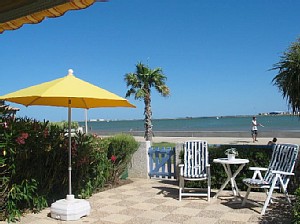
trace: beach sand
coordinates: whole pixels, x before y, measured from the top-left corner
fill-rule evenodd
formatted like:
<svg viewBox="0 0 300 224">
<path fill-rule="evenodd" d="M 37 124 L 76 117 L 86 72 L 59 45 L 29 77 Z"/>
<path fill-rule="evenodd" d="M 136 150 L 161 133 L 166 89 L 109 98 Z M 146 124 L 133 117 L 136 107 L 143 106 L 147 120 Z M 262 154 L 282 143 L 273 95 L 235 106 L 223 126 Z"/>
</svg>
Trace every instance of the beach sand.
<svg viewBox="0 0 300 224">
<path fill-rule="evenodd" d="M 244 138 L 224 137 L 202 137 L 204 138 L 198 137 L 153 137 L 153 142 L 157 143 L 162 142 L 183 143 L 184 141 L 193 140 L 205 140 L 210 144 L 246 144 L 263 145 L 268 143 L 273 138 L 258 138 L 258 142 L 253 143 L 252 138 Z M 287 143 L 296 144 L 300 145 L 300 138 L 278 138 L 277 142 L 278 144 L 283 143 Z M 139 136 L 134 136 L 134 137 L 137 141 L 141 142 L 145 141 L 143 137 Z"/>
</svg>

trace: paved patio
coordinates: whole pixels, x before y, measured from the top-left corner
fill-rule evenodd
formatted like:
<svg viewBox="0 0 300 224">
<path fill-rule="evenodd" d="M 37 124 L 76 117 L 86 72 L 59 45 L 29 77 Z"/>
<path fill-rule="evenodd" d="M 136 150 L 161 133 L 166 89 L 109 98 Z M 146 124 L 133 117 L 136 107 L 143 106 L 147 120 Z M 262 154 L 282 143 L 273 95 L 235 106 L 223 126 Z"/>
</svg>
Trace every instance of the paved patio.
<svg viewBox="0 0 300 224">
<path fill-rule="evenodd" d="M 266 215 L 262 216 L 260 214 L 261 207 L 250 205 L 241 209 L 240 203 L 234 203 L 231 195 L 229 191 L 224 192 L 219 199 L 212 198 L 210 203 L 204 198 L 195 197 L 191 198 L 184 198 L 180 203 L 178 200 L 178 182 L 175 180 L 141 179 L 131 179 L 132 183 L 127 184 L 95 194 L 88 200 L 91 204 L 92 210 L 90 215 L 77 221 L 62 221 L 53 219 L 49 217 L 50 208 L 45 209 L 41 212 L 37 214 L 28 214 L 21 218 L 20 224 L 60 224 L 64 223 L 81 224 L 116 224 L 120 223 L 131 224 L 146 224 L 150 223 L 159 224 L 165 224 L 178 223 L 187 224 L 198 223 L 208 224 L 251 223 L 290 223 L 290 216 L 289 212 L 292 208 L 288 205 L 275 203 L 267 211 Z M 250 199 L 256 199 L 263 201 L 266 196 L 262 193 L 250 193 Z M 217 191 L 213 190 L 212 197 Z M 240 193 L 244 195 L 245 191 Z"/>
</svg>

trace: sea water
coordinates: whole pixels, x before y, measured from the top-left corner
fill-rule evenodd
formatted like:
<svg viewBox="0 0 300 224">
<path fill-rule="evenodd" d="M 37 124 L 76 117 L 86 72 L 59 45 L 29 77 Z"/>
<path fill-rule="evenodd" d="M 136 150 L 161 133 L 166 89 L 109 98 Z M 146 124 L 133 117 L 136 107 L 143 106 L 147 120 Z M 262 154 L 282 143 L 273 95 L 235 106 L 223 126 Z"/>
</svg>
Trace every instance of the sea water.
<svg viewBox="0 0 300 224">
<path fill-rule="evenodd" d="M 252 116 L 222 116 L 218 117 L 208 117 L 188 118 L 166 119 L 152 119 L 153 131 L 179 131 L 183 132 L 188 131 L 226 131 L 243 132 L 251 130 L 252 122 Z M 275 115 L 273 116 L 269 115 L 267 116 L 256 116 L 257 122 L 262 124 L 265 127 L 258 127 L 259 130 L 268 132 L 273 131 L 293 131 L 297 132 L 300 131 L 300 121 L 299 117 L 290 115 Z M 117 132 L 144 131 L 144 120 L 108 120 L 106 121 L 98 121 L 88 122 L 88 130 L 95 132 L 103 132 L 101 131 Z M 79 122 L 79 126 L 85 127 L 85 122 Z"/>
</svg>

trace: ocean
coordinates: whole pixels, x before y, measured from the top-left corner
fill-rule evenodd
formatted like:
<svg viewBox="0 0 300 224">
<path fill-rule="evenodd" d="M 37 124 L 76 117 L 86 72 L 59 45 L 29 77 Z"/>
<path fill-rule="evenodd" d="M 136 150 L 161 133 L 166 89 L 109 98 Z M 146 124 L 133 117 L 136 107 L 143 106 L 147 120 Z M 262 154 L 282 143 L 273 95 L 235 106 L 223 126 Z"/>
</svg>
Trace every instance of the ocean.
<svg viewBox="0 0 300 224">
<path fill-rule="evenodd" d="M 230 132 L 237 133 L 245 133 L 249 134 L 251 127 L 252 116 L 222 116 L 218 117 L 206 117 L 188 118 L 166 119 L 153 119 L 152 121 L 154 134 L 157 133 L 165 133 L 172 132 L 177 133 L 194 132 L 192 133 L 201 132 L 207 132 L 211 133 L 215 132 L 230 133 Z M 300 120 L 297 116 L 285 115 L 266 115 L 262 116 L 256 116 L 258 122 L 265 126 L 263 127 L 258 127 L 259 133 L 270 133 L 268 134 L 273 137 L 273 133 L 295 133 L 300 136 Z M 109 121 L 92 121 L 88 122 L 88 128 L 89 132 L 98 133 L 110 133 L 121 132 L 138 133 L 144 131 L 144 120 L 111 120 Z M 79 126 L 85 127 L 85 122 L 79 122 Z"/>
</svg>

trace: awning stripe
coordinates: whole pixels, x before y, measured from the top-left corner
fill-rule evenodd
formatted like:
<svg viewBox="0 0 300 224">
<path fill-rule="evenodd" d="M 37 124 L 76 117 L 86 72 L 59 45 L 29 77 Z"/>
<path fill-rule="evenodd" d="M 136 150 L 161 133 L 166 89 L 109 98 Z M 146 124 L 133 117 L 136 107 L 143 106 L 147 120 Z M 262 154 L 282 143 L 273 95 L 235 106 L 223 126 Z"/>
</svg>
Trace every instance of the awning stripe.
<svg viewBox="0 0 300 224">
<path fill-rule="evenodd" d="M 92 5 L 97 0 L 73 0 L 71 1 L 54 7 L 49 9 L 34 13 L 30 15 L 19 18 L 8 22 L 2 23 L 0 23 L 0 33 L 2 33 L 6 30 L 13 30 L 17 29 L 21 27 L 25 24 L 32 24 L 39 23 L 45 19 L 46 17 L 51 18 L 62 16 L 63 14 L 69 10 L 77 10 L 86 8 Z"/>
</svg>

